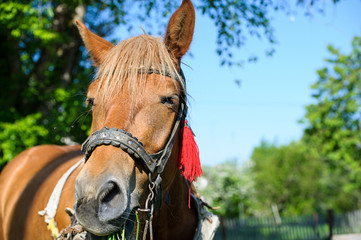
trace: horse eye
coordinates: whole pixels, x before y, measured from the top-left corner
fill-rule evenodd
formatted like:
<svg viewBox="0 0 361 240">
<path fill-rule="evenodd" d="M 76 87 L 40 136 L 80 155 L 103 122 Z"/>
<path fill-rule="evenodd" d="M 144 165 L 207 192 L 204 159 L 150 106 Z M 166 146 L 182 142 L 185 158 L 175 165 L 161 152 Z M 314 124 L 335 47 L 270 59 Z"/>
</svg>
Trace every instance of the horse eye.
<svg viewBox="0 0 361 240">
<path fill-rule="evenodd" d="M 87 98 L 86 101 L 86 107 L 88 107 L 90 105 L 92 108 L 94 105 L 94 98 Z"/>
<path fill-rule="evenodd" d="M 162 97 L 161 98 L 161 103 L 167 105 L 172 105 L 174 104 L 174 100 L 173 97 L 168 97 L 164 96 Z"/>
</svg>

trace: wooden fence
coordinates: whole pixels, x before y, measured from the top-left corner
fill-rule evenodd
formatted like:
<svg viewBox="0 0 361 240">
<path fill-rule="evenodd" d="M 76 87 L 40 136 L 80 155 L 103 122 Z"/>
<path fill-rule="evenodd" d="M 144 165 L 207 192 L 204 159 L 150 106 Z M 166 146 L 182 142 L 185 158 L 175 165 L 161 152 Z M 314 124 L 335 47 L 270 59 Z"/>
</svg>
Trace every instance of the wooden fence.
<svg viewBox="0 0 361 240">
<path fill-rule="evenodd" d="M 357 233 L 361 233 L 361 210 L 357 210 L 357 211 L 350 212 L 343 214 L 336 214 L 333 219 L 333 221 L 332 230 L 334 235 L 341 234 Z"/>
<path fill-rule="evenodd" d="M 317 214 L 305 216 L 289 217 L 285 217 L 280 219 L 268 218 L 253 218 L 231 219 L 221 219 L 221 225 L 216 234 L 215 239 L 220 240 L 250 239 L 255 240 L 317 240 L 325 240 L 332 239 L 332 236 L 338 234 L 361 233 L 361 210 L 340 214 L 333 214 L 332 210 L 325 214 Z"/>
</svg>

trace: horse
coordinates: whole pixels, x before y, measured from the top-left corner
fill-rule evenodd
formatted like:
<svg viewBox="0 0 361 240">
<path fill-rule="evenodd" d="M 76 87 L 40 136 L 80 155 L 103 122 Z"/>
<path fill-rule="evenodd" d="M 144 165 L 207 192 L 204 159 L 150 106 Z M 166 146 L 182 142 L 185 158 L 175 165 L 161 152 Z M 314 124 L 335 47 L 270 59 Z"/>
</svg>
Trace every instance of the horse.
<svg viewBox="0 0 361 240">
<path fill-rule="evenodd" d="M 127 239 L 135 239 L 138 234 L 143 234 L 143 239 L 201 239 L 200 231 L 203 225 L 200 218 L 214 224 L 214 218 L 207 212 L 205 217 L 202 201 L 197 198 L 192 183 L 201 173 L 200 162 L 186 159 L 193 154 L 197 158 L 197 150 L 196 146 L 182 157 L 185 147 L 193 136 L 185 121 L 186 113 L 186 84 L 181 68 L 181 60 L 188 50 L 193 37 L 195 21 L 195 10 L 190 0 L 184 0 L 169 21 L 164 38 L 150 36 L 145 34 L 122 41 L 116 46 L 93 33 L 80 21 L 76 19 L 76 25 L 91 59 L 97 70 L 94 80 L 89 84 L 87 94 L 87 104 L 91 104 L 92 116 L 90 135 L 82 146 L 67 146 L 45 145 L 33 147 L 23 152 L 6 165 L 0 176 L 0 240 L 29 239 L 55 239 L 59 236 L 58 229 L 67 229 L 75 222 L 86 230 L 86 239 L 101 239 L 123 230 Z M 57 203 L 52 217 L 49 207 L 55 198 Z M 66 213 L 65 208 L 74 208 L 74 217 Z M 54 194 L 59 184 L 62 190 Z M 58 181 L 66 175 L 64 182 Z"/>
</svg>

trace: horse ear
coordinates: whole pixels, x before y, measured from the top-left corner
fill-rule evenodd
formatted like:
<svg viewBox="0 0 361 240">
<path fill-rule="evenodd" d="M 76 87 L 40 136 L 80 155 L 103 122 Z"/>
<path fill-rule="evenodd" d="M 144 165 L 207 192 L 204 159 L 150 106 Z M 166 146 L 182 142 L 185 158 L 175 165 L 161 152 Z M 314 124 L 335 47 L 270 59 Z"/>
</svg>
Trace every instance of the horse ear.
<svg viewBox="0 0 361 240">
<path fill-rule="evenodd" d="M 93 61 L 95 66 L 98 67 L 103 60 L 106 54 L 114 45 L 104 39 L 100 37 L 88 30 L 86 26 L 80 21 L 75 19 L 75 23 L 78 29 L 86 48 L 87 49 L 90 56 Z"/>
<path fill-rule="evenodd" d="M 193 36 L 195 21 L 195 12 L 193 4 L 190 0 L 183 0 L 182 4 L 176 12 L 172 16 L 169 22 L 167 27 L 167 31 L 165 37 L 165 43 L 168 48 L 170 52 L 175 58 L 179 64 L 182 57 L 188 50 Z"/>
</svg>

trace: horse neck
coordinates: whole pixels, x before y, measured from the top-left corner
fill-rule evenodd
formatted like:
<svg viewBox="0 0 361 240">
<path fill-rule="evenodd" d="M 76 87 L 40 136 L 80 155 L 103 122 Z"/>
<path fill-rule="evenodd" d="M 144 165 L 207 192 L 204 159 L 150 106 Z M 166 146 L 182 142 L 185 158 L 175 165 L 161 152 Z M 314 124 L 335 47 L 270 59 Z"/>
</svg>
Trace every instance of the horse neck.
<svg viewBox="0 0 361 240">
<path fill-rule="evenodd" d="M 196 229 L 198 222 L 198 218 L 197 211 L 192 204 L 188 205 L 189 201 L 189 193 L 190 187 L 184 178 L 177 172 L 176 176 L 174 180 L 169 189 L 163 191 L 163 201 L 161 209 L 154 214 L 153 222 L 154 230 L 154 239 L 193 239 Z"/>
</svg>

